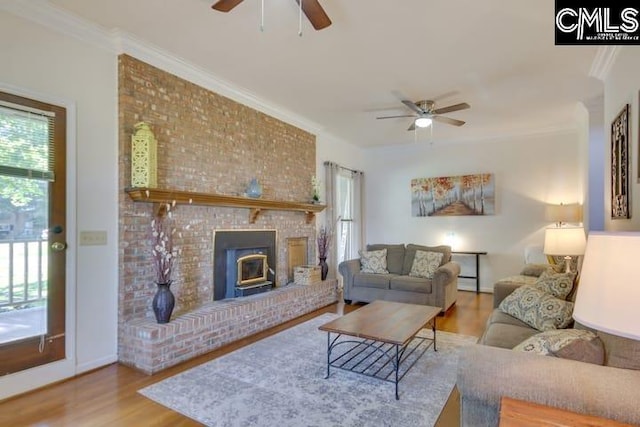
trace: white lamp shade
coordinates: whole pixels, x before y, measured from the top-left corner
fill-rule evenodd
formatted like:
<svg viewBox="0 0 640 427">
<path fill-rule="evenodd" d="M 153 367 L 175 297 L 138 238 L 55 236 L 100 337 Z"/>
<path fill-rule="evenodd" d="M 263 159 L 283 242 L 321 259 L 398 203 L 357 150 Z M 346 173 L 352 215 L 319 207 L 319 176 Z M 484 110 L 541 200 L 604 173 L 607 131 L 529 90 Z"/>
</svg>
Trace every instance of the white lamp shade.
<svg viewBox="0 0 640 427">
<path fill-rule="evenodd" d="M 593 232 L 589 234 L 574 310 L 574 319 L 584 325 L 600 331 L 636 340 L 640 339 L 640 312 L 637 305 L 640 300 L 640 286 L 638 262 L 640 258 L 640 233 L 617 233 Z"/>
<path fill-rule="evenodd" d="M 582 255 L 585 250 L 586 240 L 583 227 L 559 227 L 557 228 L 549 228 L 545 229 L 544 253 L 547 255 L 558 256 L 573 256 Z"/>
<path fill-rule="evenodd" d="M 547 205 L 545 209 L 545 220 L 554 222 L 567 223 L 577 223 L 582 221 L 582 206 L 577 203 L 572 203 L 574 204 Z"/>
</svg>

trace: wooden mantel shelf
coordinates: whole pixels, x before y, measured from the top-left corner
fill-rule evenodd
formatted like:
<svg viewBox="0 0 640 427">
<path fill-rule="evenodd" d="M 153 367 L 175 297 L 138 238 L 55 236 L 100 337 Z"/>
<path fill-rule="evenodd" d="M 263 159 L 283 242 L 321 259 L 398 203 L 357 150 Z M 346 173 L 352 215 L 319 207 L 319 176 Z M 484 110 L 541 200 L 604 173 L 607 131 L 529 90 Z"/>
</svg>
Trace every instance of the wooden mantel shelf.
<svg viewBox="0 0 640 427">
<path fill-rule="evenodd" d="M 295 211 L 304 212 L 306 215 L 306 220 L 309 224 L 314 218 L 316 213 L 321 212 L 325 207 L 325 205 L 272 200 L 260 198 L 254 198 L 208 193 L 191 192 L 187 191 L 151 188 L 129 188 L 125 190 L 134 202 L 163 203 L 188 204 L 250 209 L 249 222 L 254 224 L 262 210 L 272 210 Z"/>
</svg>

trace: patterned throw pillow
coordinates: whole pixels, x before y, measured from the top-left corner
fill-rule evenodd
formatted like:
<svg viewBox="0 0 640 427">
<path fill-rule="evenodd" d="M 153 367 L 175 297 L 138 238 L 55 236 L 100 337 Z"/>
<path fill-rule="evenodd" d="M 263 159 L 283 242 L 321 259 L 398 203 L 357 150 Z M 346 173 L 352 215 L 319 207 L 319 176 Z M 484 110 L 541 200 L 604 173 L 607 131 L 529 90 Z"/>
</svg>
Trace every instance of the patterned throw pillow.
<svg viewBox="0 0 640 427">
<path fill-rule="evenodd" d="M 551 330 L 539 333 L 527 339 L 513 348 L 513 350 L 518 351 L 541 355 L 545 355 L 596 364 L 603 365 L 605 360 L 605 355 L 604 344 L 596 334 L 588 330 L 572 329 L 565 329 L 563 330 Z"/>
<path fill-rule="evenodd" d="M 442 261 L 443 253 L 417 250 L 413 262 L 411 270 L 409 274 L 411 276 L 431 279 Z"/>
<path fill-rule="evenodd" d="M 389 272 L 387 269 L 387 249 L 381 249 L 383 250 L 369 251 L 360 251 L 361 272 L 365 273 L 382 274 L 388 274 Z"/>
<path fill-rule="evenodd" d="M 557 298 L 566 299 L 571 292 L 573 288 L 575 277 L 575 273 L 557 273 L 551 269 L 547 269 L 539 277 L 534 286 L 538 289 L 542 291 L 550 294 Z"/>
<path fill-rule="evenodd" d="M 574 305 L 572 302 L 561 300 L 545 292 L 538 289 L 532 285 L 524 285 L 515 290 L 502 301 L 499 306 L 500 310 L 526 323 L 537 330 L 543 331 L 566 328 L 572 322 L 572 313 Z"/>
<path fill-rule="evenodd" d="M 525 265 L 520 273 L 521 275 L 538 277 L 545 271 L 550 269 L 557 273 L 560 273 L 564 271 L 564 265 L 548 264 L 534 263 L 530 263 Z"/>
</svg>

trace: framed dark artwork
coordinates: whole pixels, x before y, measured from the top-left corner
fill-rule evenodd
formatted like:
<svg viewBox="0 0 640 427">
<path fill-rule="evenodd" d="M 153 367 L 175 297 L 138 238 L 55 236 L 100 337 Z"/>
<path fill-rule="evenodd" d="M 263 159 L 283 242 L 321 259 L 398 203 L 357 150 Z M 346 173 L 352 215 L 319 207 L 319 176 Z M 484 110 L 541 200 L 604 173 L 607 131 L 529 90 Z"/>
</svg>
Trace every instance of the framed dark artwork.
<svg viewBox="0 0 640 427">
<path fill-rule="evenodd" d="M 625 106 L 612 123 L 611 128 L 611 219 L 626 219 L 630 218 L 629 201 L 630 203 L 629 184 L 629 145 L 628 141 L 629 133 L 629 103 Z"/>
</svg>

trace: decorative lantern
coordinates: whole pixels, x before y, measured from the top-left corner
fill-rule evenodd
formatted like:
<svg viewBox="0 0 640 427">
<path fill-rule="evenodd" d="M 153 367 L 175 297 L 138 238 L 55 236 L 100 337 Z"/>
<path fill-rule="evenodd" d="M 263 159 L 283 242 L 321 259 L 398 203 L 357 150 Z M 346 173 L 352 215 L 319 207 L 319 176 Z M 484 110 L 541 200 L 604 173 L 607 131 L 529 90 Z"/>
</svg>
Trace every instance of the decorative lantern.
<svg viewBox="0 0 640 427">
<path fill-rule="evenodd" d="M 131 187 L 146 187 L 153 188 L 157 187 L 157 143 L 155 138 L 147 123 L 140 122 L 135 125 L 135 131 L 132 137 L 132 152 L 131 157 L 132 161 L 131 168 Z"/>
</svg>

